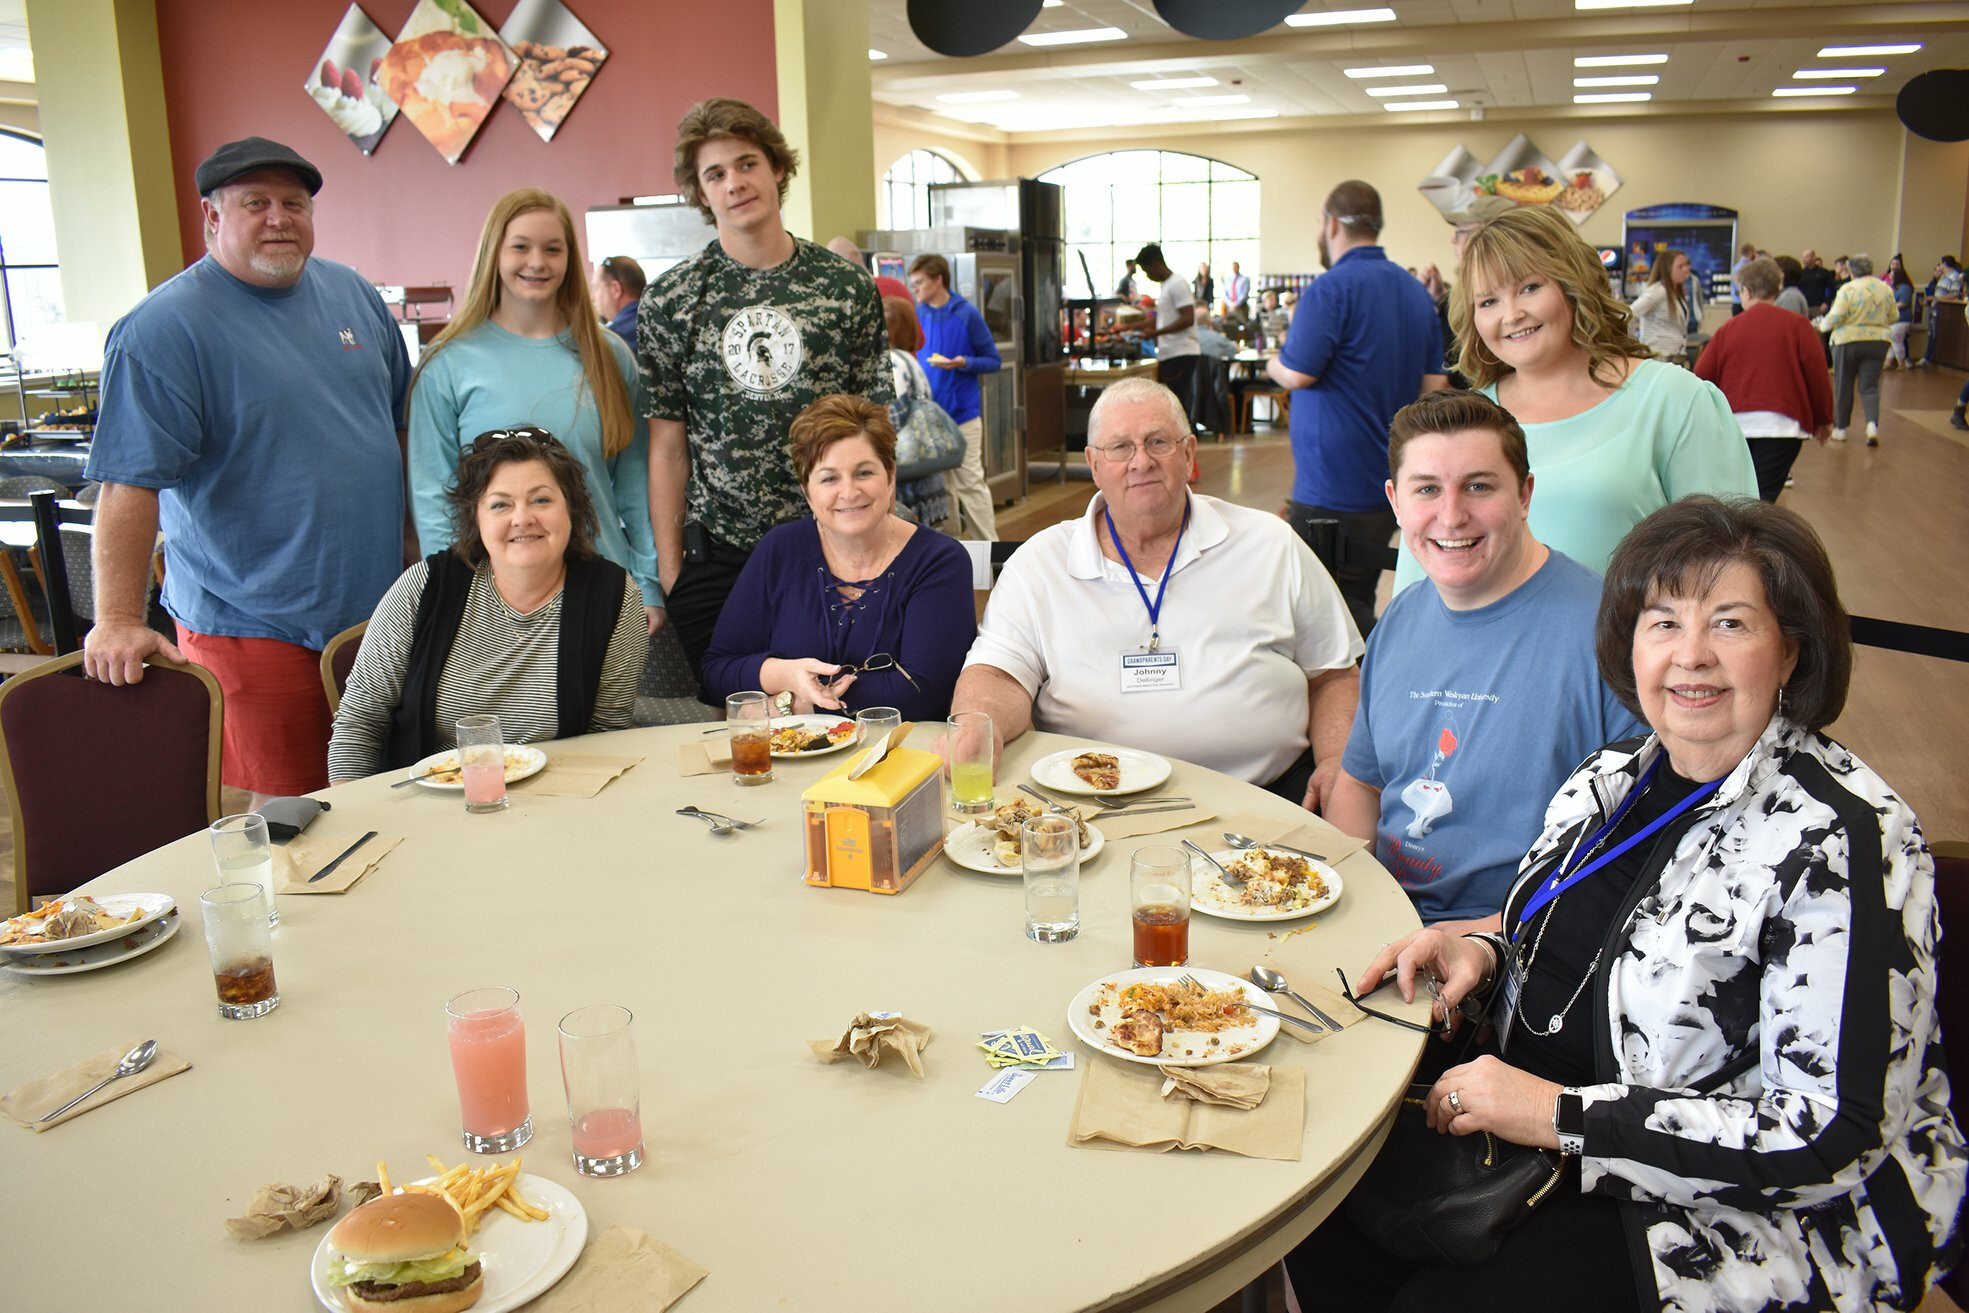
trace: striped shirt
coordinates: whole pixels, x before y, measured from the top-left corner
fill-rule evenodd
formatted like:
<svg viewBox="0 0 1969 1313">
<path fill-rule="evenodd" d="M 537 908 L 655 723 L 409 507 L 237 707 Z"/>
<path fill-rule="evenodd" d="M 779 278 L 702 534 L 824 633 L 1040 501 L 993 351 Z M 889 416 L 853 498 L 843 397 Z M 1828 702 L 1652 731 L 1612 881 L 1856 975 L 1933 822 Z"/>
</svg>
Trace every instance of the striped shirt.
<svg viewBox="0 0 1969 1313">
<path fill-rule="evenodd" d="M 559 592 L 531 614 L 518 614 L 500 596 L 488 569 L 481 566 L 472 579 L 457 633 L 438 682 L 435 735 L 440 748 L 455 747 L 455 721 L 464 714 L 497 713 L 507 744 L 551 740 L 558 730 L 557 693 L 558 650 L 563 594 Z M 417 613 L 429 570 L 421 560 L 403 573 L 378 604 L 366 631 L 336 718 L 328 756 L 329 779 L 337 781 L 369 776 L 381 768 L 391 715 L 400 701 Z M 637 685 L 648 652 L 643 600 L 631 579 L 606 654 L 589 733 L 630 727 Z"/>
</svg>

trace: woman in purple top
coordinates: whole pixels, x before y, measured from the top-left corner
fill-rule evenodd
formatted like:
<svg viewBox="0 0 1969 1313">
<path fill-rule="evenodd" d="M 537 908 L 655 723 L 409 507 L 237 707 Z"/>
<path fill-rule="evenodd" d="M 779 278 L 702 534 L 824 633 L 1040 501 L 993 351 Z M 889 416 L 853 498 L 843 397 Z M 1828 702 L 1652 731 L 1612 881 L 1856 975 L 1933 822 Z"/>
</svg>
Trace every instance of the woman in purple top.
<svg viewBox="0 0 1969 1313">
<path fill-rule="evenodd" d="M 895 516 L 895 435 L 884 408 L 859 397 L 832 394 L 803 410 L 790 429 L 792 458 L 814 518 L 771 529 L 755 549 L 721 615 L 703 665 L 704 682 L 717 697 L 752 688 L 790 696 L 795 712 L 856 711 L 867 706 L 897 706 L 907 721 L 946 717 L 955 683 L 976 631 L 970 556 L 953 539 Z"/>
</svg>

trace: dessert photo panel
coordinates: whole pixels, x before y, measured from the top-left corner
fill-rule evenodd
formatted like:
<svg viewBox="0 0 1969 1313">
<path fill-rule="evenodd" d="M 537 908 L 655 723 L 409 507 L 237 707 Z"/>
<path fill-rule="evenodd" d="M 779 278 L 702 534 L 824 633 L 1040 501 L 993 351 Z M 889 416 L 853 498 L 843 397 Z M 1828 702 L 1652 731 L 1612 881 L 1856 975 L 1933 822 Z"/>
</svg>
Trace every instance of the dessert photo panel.
<svg viewBox="0 0 1969 1313">
<path fill-rule="evenodd" d="M 380 72 L 382 88 L 447 161 L 456 164 L 491 111 L 514 69 L 514 54 L 493 29 L 465 0 L 420 0 L 385 57 Z"/>
<path fill-rule="evenodd" d="M 371 154 L 398 112 L 398 105 L 382 90 L 378 75 L 392 41 L 358 6 L 351 4 L 324 51 L 315 62 L 303 89 L 365 156 Z"/>
<path fill-rule="evenodd" d="M 576 102 L 585 93 L 609 52 L 561 0 L 520 0 L 499 34 L 516 55 L 516 71 L 502 93 L 542 141 L 551 141 Z"/>
</svg>

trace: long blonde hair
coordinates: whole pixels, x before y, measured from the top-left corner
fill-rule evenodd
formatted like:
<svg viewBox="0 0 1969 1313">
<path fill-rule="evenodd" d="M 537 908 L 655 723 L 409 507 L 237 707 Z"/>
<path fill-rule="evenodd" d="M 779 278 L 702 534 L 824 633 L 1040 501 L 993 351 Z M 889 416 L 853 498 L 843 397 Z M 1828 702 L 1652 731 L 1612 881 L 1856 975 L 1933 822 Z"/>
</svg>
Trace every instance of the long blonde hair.
<svg viewBox="0 0 1969 1313">
<path fill-rule="evenodd" d="M 1465 242 L 1450 308 L 1450 323 L 1460 345 L 1458 368 L 1477 389 L 1492 385 L 1514 369 L 1500 362 L 1474 329 L 1472 300 L 1478 282 L 1489 288 L 1535 276 L 1551 281 L 1560 288 L 1572 311 L 1571 343 L 1588 355 L 1588 375 L 1603 386 L 1614 387 L 1621 381 L 1617 369 L 1603 376 L 1602 369 L 1624 359 L 1648 359 L 1651 352 L 1629 333 L 1630 309 L 1613 295 L 1596 251 L 1579 237 L 1571 221 L 1547 206 L 1520 206 L 1487 219 Z"/>
<path fill-rule="evenodd" d="M 536 211 L 550 211 L 561 223 L 569 264 L 557 294 L 557 306 L 572 331 L 576 351 L 582 363 L 588 391 L 601 417 L 604 456 L 612 458 L 628 447 L 635 436 L 628 389 L 610 348 L 590 294 L 571 213 L 557 197 L 539 188 L 520 188 L 501 197 L 488 214 L 480 238 L 473 274 L 462 306 L 424 354 L 410 383 L 413 394 L 422 370 L 450 343 L 486 324 L 499 304 L 498 255 L 508 226 L 517 216 Z"/>
<path fill-rule="evenodd" d="M 1658 252 L 1650 273 L 1649 283 L 1663 285 L 1669 303 L 1679 317 L 1686 318 L 1689 308 L 1683 288 L 1674 283 L 1672 273 L 1675 261 L 1686 257 L 1684 252 L 1671 248 L 1664 248 Z M 1690 280 L 1695 277 L 1691 269 Z"/>
</svg>

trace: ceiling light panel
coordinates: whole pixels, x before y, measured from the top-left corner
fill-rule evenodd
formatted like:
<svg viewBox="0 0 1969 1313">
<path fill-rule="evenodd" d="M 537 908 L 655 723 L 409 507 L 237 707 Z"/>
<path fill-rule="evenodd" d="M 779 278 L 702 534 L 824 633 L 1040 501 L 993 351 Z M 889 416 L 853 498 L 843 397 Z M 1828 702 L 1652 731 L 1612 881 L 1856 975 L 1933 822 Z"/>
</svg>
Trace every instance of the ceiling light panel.
<svg viewBox="0 0 1969 1313">
<path fill-rule="evenodd" d="M 1394 10 L 1389 8 L 1372 8 L 1352 10 L 1300 13 L 1287 16 L 1284 20 L 1285 25 L 1292 27 L 1317 27 L 1395 21 L 1397 16 Z"/>
<path fill-rule="evenodd" d="M 1694 4 L 1694 0 L 1574 0 L 1575 10 L 1582 11 L 1639 8 L 1685 6 Z"/>
<path fill-rule="evenodd" d="M 1377 97 L 1426 95 L 1440 95 L 1448 90 L 1446 84 L 1434 83 L 1391 86 L 1380 86 L 1364 88 L 1368 96 Z"/>
<path fill-rule="evenodd" d="M 1771 94 L 1777 98 L 1786 98 L 1851 95 L 1857 91 L 1857 87 L 1850 85 L 1837 86 L 1833 85 L 1800 87 L 1792 86 L 1775 88 Z"/>
<path fill-rule="evenodd" d="M 1573 63 L 1575 68 L 1617 67 L 1667 64 L 1669 57 L 1666 53 L 1641 53 L 1574 57 Z"/>
<path fill-rule="evenodd" d="M 1415 65 L 1353 68 L 1344 70 L 1345 76 L 1351 79 L 1364 80 L 1392 77 L 1427 76 L 1435 73 L 1435 66 L 1428 64 Z"/>
<path fill-rule="evenodd" d="M 871 61 L 887 59 L 888 57 L 886 53 L 880 50 L 870 48 L 868 52 L 868 56 Z"/>
<path fill-rule="evenodd" d="M 1575 77 L 1572 84 L 1576 88 L 1595 88 L 1657 86 L 1660 80 L 1658 75 L 1648 74 L 1638 75 L 1615 75 Z"/>
<path fill-rule="evenodd" d="M 1817 58 L 1846 58 L 1897 55 L 1919 52 L 1923 47 L 1921 43 L 1844 46 L 1832 46 L 1819 49 Z"/>
<path fill-rule="evenodd" d="M 1815 80 L 1871 78 L 1885 75 L 1885 68 L 1869 68 L 1815 69 L 1799 69 L 1792 75 L 1794 80 Z"/>
<path fill-rule="evenodd" d="M 1651 101 L 1652 93 L 1646 92 L 1603 92 L 1575 94 L 1572 98 L 1574 104 L 1632 103 Z"/>
<path fill-rule="evenodd" d="M 1038 47 L 1095 43 L 1125 40 L 1128 34 L 1118 27 L 1097 28 L 1021 34 L 1017 39 L 1022 43 Z"/>
</svg>

